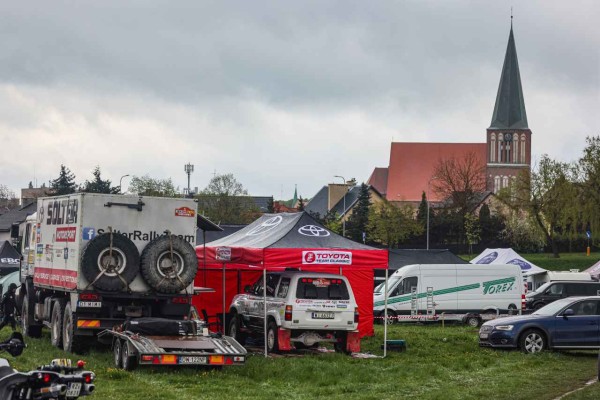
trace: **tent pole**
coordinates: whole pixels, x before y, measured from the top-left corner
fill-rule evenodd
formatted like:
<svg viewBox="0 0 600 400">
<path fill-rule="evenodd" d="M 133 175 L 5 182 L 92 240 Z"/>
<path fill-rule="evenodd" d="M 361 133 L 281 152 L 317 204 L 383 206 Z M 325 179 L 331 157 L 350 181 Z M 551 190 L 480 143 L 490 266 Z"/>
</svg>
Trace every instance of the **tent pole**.
<svg viewBox="0 0 600 400">
<path fill-rule="evenodd" d="M 223 335 L 225 335 L 226 329 L 225 327 L 226 323 L 226 294 L 225 269 L 226 263 L 223 263 L 222 274 L 222 294 L 223 310 L 222 327 L 222 331 Z"/>
<path fill-rule="evenodd" d="M 206 286 L 207 282 L 206 260 L 206 232 L 203 230 L 202 229 L 203 235 L 203 249 L 204 267 L 204 282 L 203 286 Z"/>
<path fill-rule="evenodd" d="M 267 344 L 267 302 L 266 295 L 267 291 L 266 288 L 267 284 L 266 279 L 266 268 L 264 268 L 263 271 L 263 307 L 264 315 L 263 313 L 264 321 L 264 345 L 265 357 L 269 356 L 268 355 Z M 277 332 L 274 333 L 277 334 Z"/>
<path fill-rule="evenodd" d="M 385 272 L 385 279 L 384 290 L 385 294 L 384 299 L 384 321 L 383 319 L 384 327 L 384 353 L 383 357 L 385 358 L 387 355 L 387 331 L 388 323 L 387 319 L 388 315 L 387 313 L 388 295 L 388 270 L 386 267 Z"/>
</svg>

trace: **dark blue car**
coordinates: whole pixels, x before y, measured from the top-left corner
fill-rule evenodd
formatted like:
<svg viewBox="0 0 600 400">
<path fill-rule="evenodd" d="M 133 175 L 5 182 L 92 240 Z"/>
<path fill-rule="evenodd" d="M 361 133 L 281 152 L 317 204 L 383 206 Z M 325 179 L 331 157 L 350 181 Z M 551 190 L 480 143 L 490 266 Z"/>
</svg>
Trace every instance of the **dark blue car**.
<svg viewBox="0 0 600 400">
<path fill-rule="evenodd" d="M 527 353 L 535 353 L 547 349 L 600 349 L 600 296 L 591 297 L 571 297 L 558 300 L 537 310 L 533 314 L 496 319 L 483 324 L 479 332 L 479 343 L 482 347 L 505 348 L 518 348 Z"/>
</svg>

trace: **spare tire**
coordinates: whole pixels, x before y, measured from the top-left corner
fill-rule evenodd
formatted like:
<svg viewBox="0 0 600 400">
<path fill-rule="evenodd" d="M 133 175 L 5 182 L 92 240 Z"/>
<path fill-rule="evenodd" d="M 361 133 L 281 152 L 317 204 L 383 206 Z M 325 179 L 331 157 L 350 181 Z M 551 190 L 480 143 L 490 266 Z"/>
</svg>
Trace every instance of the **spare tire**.
<svg viewBox="0 0 600 400">
<path fill-rule="evenodd" d="M 112 254 L 111 251 L 111 233 L 104 233 L 89 241 L 83 251 L 82 258 L 82 268 L 84 277 L 98 289 L 108 291 L 114 291 L 125 290 L 138 274 L 139 270 L 140 257 L 136 245 L 128 238 L 120 234 L 112 233 Z M 105 269 L 106 271 L 101 277 L 97 278 Z M 124 285 L 123 279 L 128 284 Z"/>
<path fill-rule="evenodd" d="M 192 283 L 196 275 L 198 267 L 198 263 L 195 251 L 192 245 L 180 237 L 173 235 L 166 235 L 158 238 L 149 243 L 143 251 L 141 258 L 141 271 L 142 275 L 148 284 L 158 292 L 171 294 L 179 292 Z"/>
</svg>

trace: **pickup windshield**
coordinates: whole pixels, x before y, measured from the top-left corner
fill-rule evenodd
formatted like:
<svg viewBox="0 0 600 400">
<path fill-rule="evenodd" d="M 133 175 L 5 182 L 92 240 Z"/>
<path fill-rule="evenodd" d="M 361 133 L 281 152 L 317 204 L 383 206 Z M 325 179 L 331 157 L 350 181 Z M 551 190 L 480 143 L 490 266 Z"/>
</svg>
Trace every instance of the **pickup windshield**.
<svg viewBox="0 0 600 400">
<path fill-rule="evenodd" d="M 335 300 L 349 300 L 350 298 L 348 289 L 344 280 L 337 278 L 331 278 L 303 277 L 298 279 L 296 294 L 297 299 Z"/>
</svg>

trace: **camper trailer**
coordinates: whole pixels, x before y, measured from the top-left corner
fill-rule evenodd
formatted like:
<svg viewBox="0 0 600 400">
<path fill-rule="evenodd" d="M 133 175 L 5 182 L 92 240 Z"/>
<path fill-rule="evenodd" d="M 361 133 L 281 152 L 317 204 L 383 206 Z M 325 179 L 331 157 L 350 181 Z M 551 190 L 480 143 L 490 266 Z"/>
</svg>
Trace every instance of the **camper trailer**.
<svg viewBox="0 0 600 400">
<path fill-rule="evenodd" d="M 528 291 L 535 291 L 541 286 L 548 282 L 561 281 L 592 281 L 591 273 L 585 272 L 581 272 L 577 269 L 573 269 L 568 271 L 546 271 L 536 274 L 532 274 L 528 276 Z"/>
<path fill-rule="evenodd" d="M 511 264 L 503 265 L 498 264 L 484 265 L 460 264 L 424 264 L 422 265 L 410 265 L 399 269 L 390 276 L 387 283 L 387 322 L 422 320 L 426 316 L 432 319 L 462 320 L 476 326 L 483 320 L 500 314 L 517 313 L 524 307 L 525 287 L 520 266 Z M 374 314 L 376 318 L 384 318 L 385 302 L 385 282 L 375 288 L 374 299 Z"/>
</svg>

